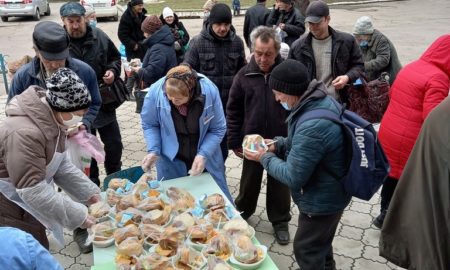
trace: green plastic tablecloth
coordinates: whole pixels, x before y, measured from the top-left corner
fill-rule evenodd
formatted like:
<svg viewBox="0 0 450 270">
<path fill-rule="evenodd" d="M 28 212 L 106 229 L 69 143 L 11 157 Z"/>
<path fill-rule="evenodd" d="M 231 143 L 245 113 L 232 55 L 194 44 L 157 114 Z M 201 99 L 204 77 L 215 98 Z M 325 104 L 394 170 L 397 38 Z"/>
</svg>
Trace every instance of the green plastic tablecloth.
<svg viewBox="0 0 450 270">
<path fill-rule="evenodd" d="M 219 187 L 209 173 L 204 173 L 200 175 L 192 177 L 185 177 L 163 181 L 161 186 L 165 189 L 171 186 L 173 186 L 187 190 L 196 197 L 198 197 L 204 194 L 220 193 L 220 194 L 224 195 Z M 98 248 L 94 246 L 93 257 L 94 255 L 94 266 L 91 267 L 91 270 L 115 270 L 114 257 L 115 259 L 115 247 L 113 246 L 106 248 Z M 268 254 L 266 258 L 258 269 L 261 270 L 277 270 L 278 268 L 270 257 Z M 234 266 L 236 269 L 240 269 Z"/>
</svg>

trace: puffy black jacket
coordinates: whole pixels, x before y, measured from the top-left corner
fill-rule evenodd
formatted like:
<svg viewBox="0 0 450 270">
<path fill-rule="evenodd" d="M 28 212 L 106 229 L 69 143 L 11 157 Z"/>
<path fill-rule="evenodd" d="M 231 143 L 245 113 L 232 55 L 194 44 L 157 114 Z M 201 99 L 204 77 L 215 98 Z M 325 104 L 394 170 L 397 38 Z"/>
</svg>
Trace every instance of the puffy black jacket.
<svg viewBox="0 0 450 270">
<path fill-rule="evenodd" d="M 236 31 L 232 25 L 229 34 L 224 38 L 219 38 L 213 35 L 210 24 L 206 22 L 200 34 L 194 37 L 190 43 L 190 47 L 185 56 L 184 62 L 188 63 L 192 68 L 208 77 L 218 88 L 220 93 L 223 106 L 225 108 L 228 98 L 229 90 L 232 84 L 235 75 L 245 64 L 245 53 L 242 39 L 236 35 Z"/>
<path fill-rule="evenodd" d="M 256 63 L 254 56 L 252 56 L 250 63 L 242 68 L 235 77 L 233 84 L 230 90 L 230 94 L 227 105 L 227 123 L 228 145 L 229 149 L 236 149 L 241 147 L 244 136 L 248 134 L 259 134 L 265 138 L 273 138 L 276 136 L 287 136 L 287 126 L 285 121 L 289 113 L 277 102 L 271 89 L 268 84 L 270 73 L 265 74 L 261 71 Z M 278 56 L 275 63 L 272 68 L 278 65 L 283 60 Z"/>
<path fill-rule="evenodd" d="M 266 24 L 267 16 L 269 15 L 269 11 L 265 6 L 265 4 L 261 3 L 257 3 L 257 4 L 251 7 L 245 12 L 245 16 L 243 30 L 243 34 L 246 44 L 250 49 L 251 47 L 250 34 L 254 28 L 261 25 L 265 25 Z"/>
<path fill-rule="evenodd" d="M 285 25 L 284 31 L 286 32 L 287 36 L 282 40 L 290 46 L 291 46 L 293 42 L 299 38 L 305 31 L 305 27 L 304 22 L 305 22 L 305 18 L 300 12 L 297 8 L 293 7 L 290 11 L 284 14 L 277 9 L 273 8 L 267 18 L 266 25 L 270 27 L 274 26 L 278 26 L 280 23 L 284 23 Z"/>
<path fill-rule="evenodd" d="M 177 60 L 174 45 L 174 38 L 167 25 L 163 25 L 160 30 L 157 31 L 144 41 L 144 43 L 148 49 L 145 54 L 141 68 L 138 73 L 139 78 L 144 82 L 145 87 L 149 86 L 165 75 L 173 67 L 177 66 Z"/>
<path fill-rule="evenodd" d="M 127 8 L 121 17 L 120 22 L 118 28 L 118 37 L 122 44 L 124 44 L 128 62 L 133 58 L 138 58 L 142 60 L 145 54 L 146 50 L 147 49 L 143 47 L 142 43 L 145 38 L 141 29 L 141 25 L 145 18 L 146 10 L 144 9 L 142 13 L 137 16 L 132 10 L 132 6 L 129 2 Z M 137 43 L 140 47 L 135 52 L 134 48 Z"/>
<path fill-rule="evenodd" d="M 342 75 L 347 75 L 350 79 L 349 83 L 356 80 L 364 70 L 364 64 L 361 51 L 354 37 L 350 34 L 334 30 L 333 28 L 329 27 L 329 31 L 332 36 L 332 77 L 335 78 Z M 289 58 L 297 60 L 303 63 L 307 68 L 312 79 L 316 79 L 316 67 L 312 45 L 312 35 L 310 32 L 309 34 L 299 39 L 292 44 L 289 54 Z"/>
<path fill-rule="evenodd" d="M 72 39 L 69 46 L 69 52 L 72 57 L 80 60 L 88 64 L 96 72 L 97 82 L 100 86 L 103 82 L 102 78 L 107 70 L 111 70 L 116 78 L 120 77 L 121 69 L 121 56 L 114 44 L 104 32 L 100 29 L 87 26 L 87 31 L 85 36 L 82 40 L 77 42 Z M 99 112 L 93 124 L 93 128 L 100 128 L 110 123 L 116 119 L 115 111 L 107 112 L 100 108 Z"/>
</svg>

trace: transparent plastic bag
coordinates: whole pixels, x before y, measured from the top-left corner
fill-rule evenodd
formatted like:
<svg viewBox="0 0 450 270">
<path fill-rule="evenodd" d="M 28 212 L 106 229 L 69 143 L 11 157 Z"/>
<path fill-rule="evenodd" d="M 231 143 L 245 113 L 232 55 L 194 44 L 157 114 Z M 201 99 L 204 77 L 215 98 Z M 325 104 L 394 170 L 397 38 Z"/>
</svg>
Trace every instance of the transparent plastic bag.
<svg viewBox="0 0 450 270">
<path fill-rule="evenodd" d="M 66 143 L 68 155 L 73 164 L 89 177 L 90 171 L 91 158 L 93 158 L 99 163 L 103 163 L 105 158 L 105 153 L 102 144 L 97 137 L 93 135 L 86 132 L 86 130 L 83 130 L 68 138 Z"/>
</svg>

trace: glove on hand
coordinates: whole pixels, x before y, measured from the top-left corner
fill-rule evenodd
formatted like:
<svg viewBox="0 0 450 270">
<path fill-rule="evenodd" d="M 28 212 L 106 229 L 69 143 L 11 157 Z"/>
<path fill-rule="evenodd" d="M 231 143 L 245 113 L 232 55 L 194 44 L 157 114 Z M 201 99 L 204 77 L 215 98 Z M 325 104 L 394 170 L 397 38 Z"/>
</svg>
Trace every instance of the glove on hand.
<svg viewBox="0 0 450 270">
<path fill-rule="evenodd" d="M 144 172 L 149 172 L 158 158 L 157 154 L 155 153 L 150 153 L 146 155 L 143 160 L 141 166 Z"/>
<path fill-rule="evenodd" d="M 192 176 L 195 176 L 201 174 L 204 170 L 205 168 L 206 158 L 200 155 L 196 155 L 191 168 L 188 173 Z"/>
</svg>

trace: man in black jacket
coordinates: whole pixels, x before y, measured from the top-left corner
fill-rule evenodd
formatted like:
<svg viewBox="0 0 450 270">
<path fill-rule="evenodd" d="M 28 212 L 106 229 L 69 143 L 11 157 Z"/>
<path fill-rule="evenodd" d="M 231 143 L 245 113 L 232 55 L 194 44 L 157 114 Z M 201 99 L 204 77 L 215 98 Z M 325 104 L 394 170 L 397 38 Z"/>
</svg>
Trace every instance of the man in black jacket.
<svg viewBox="0 0 450 270">
<path fill-rule="evenodd" d="M 125 47 L 126 56 L 128 62 L 132 59 L 138 58 L 142 61 L 147 49 L 143 43 L 145 38 L 143 33 L 141 29 L 141 25 L 145 18 L 146 11 L 143 4 L 143 0 L 131 0 L 128 4 L 127 8 L 121 17 L 118 28 L 118 37 L 121 42 Z M 127 87 L 128 90 L 131 96 L 132 95 L 134 86 L 137 79 L 137 76 L 126 77 Z"/>
<path fill-rule="evenodd" d="M 245 17 L 244 21 L 243 32 L 244 39 L 248 48 L 251 50 L 251 46 L 250 35 L 253 29 L 261 25 L 265 25 L 266 20 L 269 13 L 269 11 L 266 7 L 266 0 L 257 0 L 257 3 L 253 6 L 248 9 L 245 13 Z"/>
<path fill-rule="evenodd" d="M 71 56 L 80 60 L 86 63 L 93 68 L 97 76 L 97 81 L 99 86 L 112 84 L 116 78 L 119 78 L 121 65 L 120 54 L 114 44 L 104 32 L 97 28 L 91 28 L 84 17 L 85 13 L 84 7 L 75 2 L 70 2 L 65 4 L 61 7 L 60 12 L 65 28 L 70 38 L 69 52 Z M 121 170 L 121 159 L 123 146 L 122 144 L 120 130 L 117 120 L 115 110 L 105 110 L 102 106 L 91 128 L 91 132 L 94 136 L 98 132 L 103 143 L 105 152 L 105 166 L 106 174 L 110 174 L 115 172 Z M 74 239 L 79 246 L 82 253 L 88 253 L 92 251 L 92 245 L 86 246 L 85 241 L 88 234 L 86 230 L 78 228 L 74 232 Z M 99 170 L 96 161 L 92 158 L 90 173 L 91 180 L 98 185 L 100 185 L 99 176 Z"/>
<path fill-rule="evenodd" d="M 268 83 L 272 69 L 283 61 L 279 53 L 281 41 L 274 29 L 264 26 L 258 26 L 252 33 L 252 45 L 254 53 L 249 63 L 240 70 L 233 81 L 227 106 L 227 121 L 228 143 L 229 148 L 233 150 L 236 155 L 242 158 L 242 144 L 244 136 L 250 134 L 258 134 L 265 138 L 270 138 L 287 135 L 287 128 L 285 121 L 287 114 L 286 110 L 282 108 L 276 100 Z M 266 205 L 268 217 L 274 229 L 276 241 L 280 244 L 285 245 L 289 243 L 288 223 L 291 219 L 290 210 L 290 192 L 287 186 L 277 181 L 271 176 L 267 174 L 267 192 Z M 242 212 L 241 216 L 246 220 L 255 212 L 264 170 L 260 163 L 244 159 L 239 191 L 235 203 L 238 210 Z"/>
<path fill-rule="evenodd" d="M 334 97 L 344 104 L 348 101 L 344 90 L 348 85 L 356 80 L 364 70 L 364 63 L 362 57 L 361 51 L 354 37 L 350 34 L 334 30 L 329 25 L 330 20 L 329 9 L 326 3 L 319 0 L 311 2 L 306 11 L 306 17 L 305 21 L 308 22 L 310 33 L 294 42 L 290 51 L 289 58 L 302 62 L 307 68 L 311 79 L 316 79 L 323 82 L 327 88 L 328 94 Z"/>
<path fill-rule="evenodd" d="M 231 9 L 226 4 L 218 3 L 213 6 L 208 19 L 205 23 L 200 34 L 196 36 L 191 40 L 189 49 L 186 54 L 184 62 L 188 63 L 192 68 L 208 77 L 217 87 L 220 93 L 222 104 L 225 109 L 227 103 L 229 92 L 234 76 L 245 64 L 245 54 L 243 42 L 241 38 L 237 36 L 235 28 L 231 25 L 232 19 Z M 228 155 L 228 149 L 226 143 L 226 135 L 221 144 L 222 154 L 225 161 Z"/>
<path fill-rule="evenodd" d="M 288 44 L 289 46 L 302 35 L 305 31 L 304 21 L 305 21 L 304 17 L 299 10 L 294 7 L 292 0 L 276 0 L 274 7 L 268 16 L 266 23 L 267 26 L 272 27 L 276 27 L 280 33 L 283 42 Z"/>
</svg>

